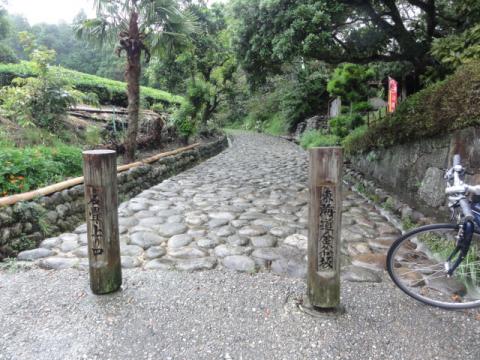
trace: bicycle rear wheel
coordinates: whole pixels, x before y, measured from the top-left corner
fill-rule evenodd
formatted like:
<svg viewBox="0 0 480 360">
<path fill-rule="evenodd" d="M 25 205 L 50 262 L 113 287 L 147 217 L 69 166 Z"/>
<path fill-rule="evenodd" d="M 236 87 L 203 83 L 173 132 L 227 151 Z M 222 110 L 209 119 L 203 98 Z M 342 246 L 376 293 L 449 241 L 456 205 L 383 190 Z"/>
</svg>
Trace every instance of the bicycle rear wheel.
<svg viewBox="0 0 480 360">
<path fill-rule="evenodd" d="M 474 234 L 471 247 L 467 256 L 451 277 L 447 277 L 447 272 L 445 266 L 448 258 L 455 248 L 459 226 L 451 224 L 435 224 L 421 227 L 405 234 L 393 243 L 388 253 L 387 260 L 387 269 L 394 283 L 408 295 L 426 304 L 447 309 L 462 309 L 480 307 L 480 240 L 478 234 Z"/>
</svg>

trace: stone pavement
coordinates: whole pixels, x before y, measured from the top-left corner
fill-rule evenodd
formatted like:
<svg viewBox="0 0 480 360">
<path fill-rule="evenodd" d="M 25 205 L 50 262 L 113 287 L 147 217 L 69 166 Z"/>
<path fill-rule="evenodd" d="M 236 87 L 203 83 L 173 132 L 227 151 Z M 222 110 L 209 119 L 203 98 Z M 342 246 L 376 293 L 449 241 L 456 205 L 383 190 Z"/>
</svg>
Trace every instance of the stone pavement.
<svg viewBox="0 0 480 360">
<path fill-rule="evenodd" d="M 307 192 L 306 183 L 307 159 L 304 151 L 283 140 L 257 134 L 235 134 L 231 148 L 218 156 L 143 193 L 120 207 L 123 276 L 122 290 L 111 295 L 95 296 L 89 291 L 85 226 L 80 226 L 75 232 L 43 241 L 41 248 L 20 254 L 19 260 L 0 270 L 0 360 L 161 359 L 445 359 L 479 360 L 480 356 L 480 313 L 476 311 L 449 312 L 425 306 L 407 297 L 390 282 L 383 272 L 385 249 L 398 233 L 373 207 L 357 195 L 347 192 L 344 202 L 343 229 L 343 278 L 340 295 L 347 312 L 339 317 L 315 318 L 300 311 L 299 306 L 305 293 L 305 275 Z M 47 271 L 43 269 L 63 269 L 59 271 Z"/>
<path fill-rule="evenodd" d="M 307 154 L 297 146 L 282 139 L 256 134 L 239 134 L 232 137 L 232 146 L 223 153 L 142 193 L 119 206 L 122 262 L 123 268 L 132 268 L 191 271 L 212 269 L 222 267 L 242 272 L 271 271 L 275 273 L 302 278 L 306 276 L 307 219 L 308 215 Z M 399 233 L 394 227 L 360 196 L 346 191 L 344 202 L 342 264 L 344 268 L 343 280 L 380 282 L 385 260 L 385 251 Z M 86 224 L 71 233 L 44 240 L 39 249 L 20 253 L 19 261 L 30 261 L 44 269 L 63 269 L 73 267 L 88 270 Z"/>
</svg>

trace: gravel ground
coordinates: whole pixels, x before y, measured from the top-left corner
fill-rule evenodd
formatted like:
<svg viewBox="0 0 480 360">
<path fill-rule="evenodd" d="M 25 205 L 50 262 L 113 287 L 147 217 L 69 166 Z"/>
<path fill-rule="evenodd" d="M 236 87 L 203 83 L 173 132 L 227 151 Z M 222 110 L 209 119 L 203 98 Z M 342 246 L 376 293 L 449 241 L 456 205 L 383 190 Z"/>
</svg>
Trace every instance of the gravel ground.
<svg viewBox="0 0 480 360">
<path fill-rule="evenodd" d="M 246 274 L 221 269 L 194 273 L 171 271 L 150 271 L 124 270 L 124 289 L 116 294 L 98 297 L 89 293 L 87 273 L 71 269 L 56 271 L 34 270 L 0 273 L 0 359 L 201 359 L 480 359 L 480 313 L 476 311 L 449 312 L 424 306 L 406 297 L 388 281 L 380 283 L 344 283 L 342 290 L 342 300 L 347 312 L 339 317 L 314 318 L 300 311 L 296 305 L 306 290 L 303 280 L 281 277 L 270 273 Z"/>
</svg>

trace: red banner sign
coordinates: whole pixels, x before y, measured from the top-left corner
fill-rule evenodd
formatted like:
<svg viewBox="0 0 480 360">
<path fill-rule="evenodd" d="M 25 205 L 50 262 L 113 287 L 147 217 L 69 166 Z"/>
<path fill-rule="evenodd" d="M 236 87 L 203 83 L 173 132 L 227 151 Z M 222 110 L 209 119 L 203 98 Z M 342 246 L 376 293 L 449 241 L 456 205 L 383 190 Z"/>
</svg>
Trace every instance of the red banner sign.
<svg viewBox="0 0 480 360">
<path fill-rule="evenodd" d="M 395 112 L 397 106 L 398 100 L 398 82 L 392 78 L 389 77 L 389 88 L 388 107 L 388 111 L 391 113 Z"/>
</svg>

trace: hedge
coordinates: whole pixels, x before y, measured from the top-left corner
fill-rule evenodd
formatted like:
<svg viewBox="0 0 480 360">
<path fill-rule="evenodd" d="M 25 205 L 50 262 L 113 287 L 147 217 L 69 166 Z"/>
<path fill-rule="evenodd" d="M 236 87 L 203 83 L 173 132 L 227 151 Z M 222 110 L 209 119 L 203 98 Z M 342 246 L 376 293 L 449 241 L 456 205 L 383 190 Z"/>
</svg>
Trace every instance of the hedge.
<svg viewBox="0 0 480 360">
<path fill-rule="evenodd" d="M 347 136 L 343 143 L 345 150 L 349 153 L 361 153 L 377 148 L 384 148 L 413 141 L 445 134 L 465 127 L 480 125 L 480 61 L 475 61 L 464 65 L 443 81 L 428 87 L 409 97 L 399 105 L 396 112 L 372 124 L 368 128 L 364 128 Z"/>
<path fill-rule="evenodd" d="M 77 89 L 84 92 L 91 92 L 96 93 L 101 104 L 106 104 L 125 107 L 128 105 L 125 83 L 79 72 L 58 66 L 52 66 L 52 69 L 57 75 L 65 78 Z M 36 71 L 30 62 L 22 62 L 18 64 L 0 64 L 0 87 L 9 85 L 14 78 L 19 77 L 25 78 L 26 77 L 36 76 Z M 147 87 L 141 87 L 141 96 L 150 106 L 157 103 L 161 103 L 166 105 L 173 104 L 180 104 L 184 99 L 180 96 L 176 96 L 164 91 Z"/>
</svg>

